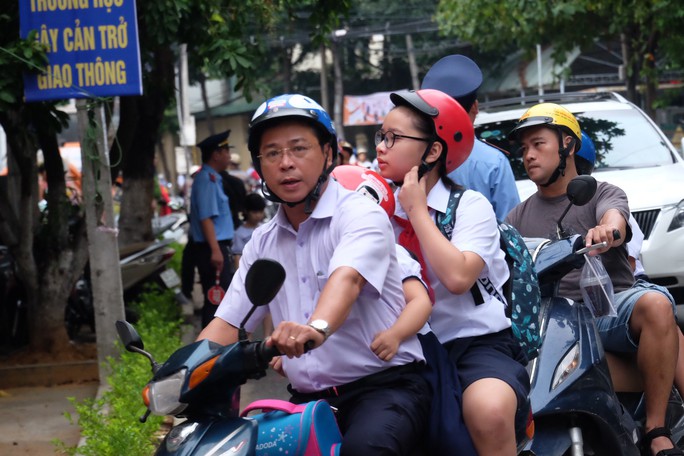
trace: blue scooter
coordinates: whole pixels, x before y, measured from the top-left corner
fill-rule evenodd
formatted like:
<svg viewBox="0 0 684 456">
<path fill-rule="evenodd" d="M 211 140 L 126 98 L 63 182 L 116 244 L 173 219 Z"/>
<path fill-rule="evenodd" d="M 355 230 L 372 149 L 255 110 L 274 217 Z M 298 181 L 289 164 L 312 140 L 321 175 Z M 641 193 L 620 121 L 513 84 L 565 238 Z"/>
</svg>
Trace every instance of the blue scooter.
<svg viewBox="0 0 684 456">
<path fill-rule="evenodd" d="M 171 355 L 163 365 L 158 364 L 150 354 L 144 350 L 143 342 L 135 329 L 128 322 L 116 321 L 116 328 L 126 350 L 144 355 L 150 360 L 154 376 L 142 392 L 148 409 L 141 421 L 146 420 L 150 413 L 157 415 L 172 415 L 187 419 L 170 430 L 157 450 L 156 455 L 217 455 L 256 456 L 257 436 L 257 421 L 239 417 L 239 386 L 249 379 L 258 379 L 265 376 L 271 359 L 280 354 L 275 347 L 266 347 L 262 341 L 249 342 L 244 326 L 256 308 L 269 303 L 275 296 L 285 280 L 285 271 L 280 264 L 271 260 L 257 260 L 247 273 L 245 286 L 247 294 L 254 306 L 240 325 L 238 342 L 225 346 L 206 340 L 199 341 L 181 348 Z"/>
<path fill-rule="evenodd" d="M 584 205 L 592 199 L 596 190 L 596 181 L 589 175 L 575 177 L 568 186 L 567 193 L 570 203 L 558 222 L 558 240 L 528 239 L 528 247 L 532 251 L 542 294 L 540 321 L 542 344 L 539 354 L 529 365 L 532 389 L 530 394 L 535 426 L 534 438 L 525 446 L 532 454 L 548 456 L 563 455 L 606 455 L 637 456 L 641 454 L 638 444 L 642 436 L 645 417 L 643 393 L 637 389 L 634 393 L 617 394 L 614 387 L 617 372 L 611 373 L 607 355 L 604 351 L 592 314 L 585 304 L 561 297 L 558 293 L 559 282 L 571 270 L 581 268 L 585 263 L 584 252 L 606 246 L 599 244 L 585 248 L 582 236 L 567 234 L 560 223 L 571 205 Z M 684 435 L 684 409 L 681 398 L 674 387 L 668 409 L 668 425 L 673 433 L 673 441 L 679 442 Z M 636 399 L 628 402 L 629 396 Z"/>
</svg>

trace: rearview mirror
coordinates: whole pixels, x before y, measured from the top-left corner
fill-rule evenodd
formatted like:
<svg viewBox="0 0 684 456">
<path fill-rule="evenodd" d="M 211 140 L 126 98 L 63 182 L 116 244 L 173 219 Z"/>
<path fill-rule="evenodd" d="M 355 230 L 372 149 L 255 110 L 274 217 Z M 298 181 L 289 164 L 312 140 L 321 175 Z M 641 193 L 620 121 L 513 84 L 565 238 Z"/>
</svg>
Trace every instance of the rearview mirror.
<svg viewBox="0 0 684 456">
<path fill-rule="evenodd" d="M 256 306 L 262 306 L 267 304 L 273 299 L 280 289 L 286 277 L 286 273 L 283 267 L 279 262 L 268 259 L 258 259 L 252 265 L 246 274 L 245 283 L 246 292 L 251 302 Z"/>
<path fill-rule="evenodd" d="M 588 203 L 592 199 L 596 192 L 597 186 L 596 180 L 591 175 L 580 175 L 571 180 L 567 187 L 566 193 L 568 198 L 573 205 L 582 206 Z"/>
<path fill-rule="evenodd" d="M 144 345 L 142 340 L 140 336 L 137 332 L 135 328 L 129 323 L 121 320 L 117 320 L 115 324 L 118 335 L 124 346 L 128 351 L 137 352 L 144 349 Z"/>
</svg>

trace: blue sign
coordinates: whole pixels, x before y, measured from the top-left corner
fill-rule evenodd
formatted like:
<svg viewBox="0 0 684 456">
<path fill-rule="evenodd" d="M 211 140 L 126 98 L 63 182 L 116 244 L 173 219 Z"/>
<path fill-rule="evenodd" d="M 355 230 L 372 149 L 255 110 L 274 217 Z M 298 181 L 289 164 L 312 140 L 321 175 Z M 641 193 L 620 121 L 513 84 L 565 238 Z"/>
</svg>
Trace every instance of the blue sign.
<svg viewBox="0 0 684 456">
<path fill-rule="evenodd" d="M 31 30 L 37 30 L 37 39 L 46 47 L 49 64 L 43 73 L 24 74 L 26 100 L 30 101 L 142 94 L 142 83 L 135 0 L 20 0 L 20 36 L 25 39 Z"/>
</svg>

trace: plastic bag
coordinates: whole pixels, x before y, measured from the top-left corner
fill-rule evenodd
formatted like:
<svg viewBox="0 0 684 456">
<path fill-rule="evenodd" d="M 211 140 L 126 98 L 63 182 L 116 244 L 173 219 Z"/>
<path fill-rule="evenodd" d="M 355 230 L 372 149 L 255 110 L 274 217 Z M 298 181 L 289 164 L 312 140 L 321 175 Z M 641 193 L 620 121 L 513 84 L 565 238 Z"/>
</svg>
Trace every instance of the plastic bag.
<svg viewBox="0 0 684 456">
<path fill-rule="evenodd" d="M 608 274 L 601 261 L 599 256 L 589 256 L 585 254 L 585 263 L 581 272 L 580 283 L 580 287 L 584 302 L 594 317 L 613 316 L 617 315 L 614 303 L 614 292 L 612 282 Z"/>
</svg>

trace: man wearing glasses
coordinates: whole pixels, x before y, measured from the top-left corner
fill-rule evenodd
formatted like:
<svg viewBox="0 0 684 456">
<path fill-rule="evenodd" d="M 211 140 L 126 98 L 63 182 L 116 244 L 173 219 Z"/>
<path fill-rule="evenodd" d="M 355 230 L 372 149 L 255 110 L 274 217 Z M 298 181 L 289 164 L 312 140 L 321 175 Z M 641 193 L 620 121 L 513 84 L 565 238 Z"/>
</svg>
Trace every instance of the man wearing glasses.
<svg viewBox="0 0 684 456">
<path fill-rule="evenodd" d="M 370 348 L 375 335 L 393 325 L 405 304 L 392 227 L 383 209 L 359 193 L 347 190 L 329 176 L 337 157 L 336 131 L 328 114 L 318 103 L 303 95 L 282 95 L 266 101 L 255 113 L 250 124 L 249 147 L 255 168 L 262 179 L 265 197 L 281 204 L 274 218 L 256 229 L 244 249 L 236 275 L 213 320 L 198 337 L 223 344 L 234 343 L 238 337 L 237 327 L 252 307 L 243 290 L 246 271 L 256 259 L 266 257 L 278 260 L 288 273 L 284 284 L 270 305 L 257 308 L 246 325 L 248 331 L 255 330 L 269 311 L 275 327 L 268 345 L 274 345 L 283 353 L 281 369 L 289 380 L 293 403 L 324 399 L 338 409 L 338 420 L 343 436 L 341 455 L 409 455 L 420 444 L 431 400 L 430 389 L 420 374 L 424 366 L 423 352 L 416 336 L 411 336 L 401 344 L 396 355 L 389 361 L 381 360 Z"/>
</svg>

